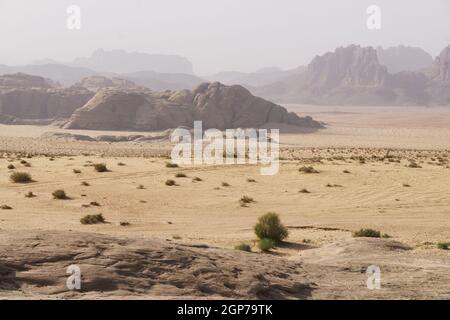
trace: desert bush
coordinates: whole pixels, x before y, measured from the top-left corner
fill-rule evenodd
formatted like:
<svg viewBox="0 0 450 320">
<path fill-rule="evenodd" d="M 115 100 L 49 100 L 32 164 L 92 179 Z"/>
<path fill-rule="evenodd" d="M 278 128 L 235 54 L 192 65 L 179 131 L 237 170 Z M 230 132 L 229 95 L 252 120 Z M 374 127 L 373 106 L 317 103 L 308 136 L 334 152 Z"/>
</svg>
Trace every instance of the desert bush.
<svg viewBox="0 0 450 320">
<path fill-rule="evenodd" d="M 144 185 L 141 184 L 136 187 L 138 190 L 142 190 L 145 189 Z"/>
<path fill-rule="evenodd" d="M 55 199 L 64 200 L 68 199 L 68 198 L 64 190 L 61 189 L 54 191 L 52 194 L 54 198 Z"/>
<path fill-rule="evenodd" d="M 373 229 L 361 229 L 352 233 L 353 237 L 363 237 L 380 238 L 381 236 L 381 232 Z"/>
<path fill-rule="evenodd" d="M 222 182 L 221 186 L 222 184 L 222 187 L 230 187 L 230 184 L 226 182 Z"/>
<path fill-rule="evenodd" d="M 304 188 L 300 190 L 299 193 L 310 193 L 310 191 L 305 188 Z"/>
<path fill-rule="evenodd" d="M 245 206 L 250 203 L 254 202 L 254 199 L 248 196 L 243 196 L 239 201 L 241 204 L 241 206 Z"/>
<path fill-rule="evenodd" d="M 90 186 L 90 184 L 88 182 L 84 181 L 82 181 L 81 184 L 83 186 Z"/>
<path fill-rule="evenodd" d="M 12 207 L 11 207 L 7 205 L 1 205 L 0 208 L 2 210 L 12 210 Z"/>
<path fill-rule="evenodd" d="M 240 244 L 236 246 L 235 245 L 235 250 L 238 250 L 247 252 L 251 252 L 251 246 L 245 243 L 242 243 Z"/>
<path fill-rule="evenodd" d="M 249 178 L 248 177 L 247 182 L 251 183 L 255 183 L 256 181 L 256 180 L 252 178 Z"/>
<path fill-rule="evenodd" d="M 174 176 L 177 178 L 185 178 L 188 176 L 186 174 L 182 173 L 178 173 Z"/>
<path fill-rule="evenodd" d="M 299 169 L 300 172 L 310 174 L 315 173 L 319 173 L 319 171 L 315 169 L 313 168 L 315 167 L 309 166 L 304 166 L 300 168 Z"/>
<path fill-rule="evenodd" d="M 10 175 L 10 179 L 15 183 L 27 183 L 32 182 L 32 179 L 30 174 L 29 173 L 21 172 L 14 172 L 14 173 Z"/>
<path fill-rule="evenodd" d="M 9 164 L 7 167 L 7 169 L 12 170 L 16 169 L 14 168 L 16 167 L 12 164 Z"/>
<path fill-rule="evenodd" d="M 410 168 L 423 168 L 419 165 L 414 161 L 410 161 L 409 165 L 407 166 Z"/>
<path fill-rule="evenodd" d="M 193 182 L 197 182 L 204 181 L 202 179 L 198 177 L 194 177 L 192 180 Z"/>
<path fill-rule="evenodd" d="M 288 230 L 281 222 L 278 215 L 275 213 L 271 212 L 264 215 L 259 218 L 257 223 L 254 227 L 255 235 L 260 239 L 268 239 L 273 240 L 276 244 L 282 241 L 288 237 Z"/>
<path fill-rule="evenodd" d="M 166 165 L 167 168 L 177 168 L 179 167 L 178 164 L 173 163 L 169 162 L 167 162 Z"/>
<path fill-rule="evenodd" d="M 404 182 L 403 187 L 411 187 L 411 185 L 406 183 L 405 183 Z"/>
<path fill-rule="evenodd" d="M 120 221 L 120 226 L 127 227 L 125 226 L 130 226 L 131 224 L 129 222 L 123 221 L 121 223 Z"/>
<path fill-rule="evenodd" d="M 98 214 L 94 215 L 87 215 L 84 217 L 80 219 L 81 224 L 86 224 L 84 225 L 93 224 L 105 223 L 105 220 L 102 214 Z"/>
<path fill-rule="evenodd" d="M 258 240 L 258 247 L 261 251 L 266 252 L 267 252 L 271 249 L 275 247 L 275 243 L 273 240 L 265 238 Z"/>
<path fill-rule="evenodd" d="M 81 174 L 83 172 L 81 170 L 77 169 L 73 169 L 73 173 L 77 174 Z"/>
<path fill-rule="evenodd" d="M 126 166 L 126 164 L 122 162 L 117 163 L 118 166 Z"/>
<path fill-rule="evenodd" d="M 348 170 L 344 170 L 343 173 L 349 174 L 352 173 Z"/>
<path fill-rule="evenodd" d="M 96 206 L 97 207 L 102 206 L 98 203 L 99 202 L 94 201 L 90 202 L 91 207 L 92 206 Z"/>
<path fill-rule="evenodd" d="M 177 183 L 173 180 L 170 179 L 168 180 L 164 183 L 168 186 L 175 186 L 176 184 Z"/>
<path fill-rule="evenodd" d="M 95 171 L 100 172 L 107 172 L 108 170 L 106 164 L 102 163 L 97 163 L 99 164 L 94 164 L 94 167 Z"/>
<path fill-rule="evenodd" d="M 32 192 L 30 190 L 29 192 L 25 194 L 26 199 L 27 198 L 32 198 L 37 196 Z"/>
<path fill-rule="evenodd" d="M 450 244 L 450 242 L 441 242 L 437 244 L 438 249 L 445 250 L 449 250 Z"/>
</svg>

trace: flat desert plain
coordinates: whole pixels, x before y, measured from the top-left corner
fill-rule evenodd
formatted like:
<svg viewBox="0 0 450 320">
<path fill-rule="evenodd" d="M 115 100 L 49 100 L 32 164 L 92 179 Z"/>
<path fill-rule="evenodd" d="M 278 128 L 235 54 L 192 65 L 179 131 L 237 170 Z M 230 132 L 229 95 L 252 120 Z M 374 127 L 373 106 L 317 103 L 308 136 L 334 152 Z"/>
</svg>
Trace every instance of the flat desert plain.
<svg viewBox="0 0 450 320">
<path fill-rule="evenodd" d="M 323 298 L 406 299 L 419 298 L 448 299 L 450 295 L 450 252 L 441 248 L 450 240 L 450 110 L 443 108 L 406 108 L 326 107 L 287 105 L 290 110 L 325 122 L 326 128 L 313 133 L 285 133 L 281 135 L 280 171 L 274 176 L 261 176 L 258 165 L 193 166 L 167 167 L 170 142 L 132 143 L 85 142 L 39 137 L 46 132 L 66 131 L 54 127 L 0 126 L 0 207 L 0 256 L 0 298 L 154 298 L 182 298 L 319 299 Z M 276 212 L 289 230 L 287 241 L 268 253 L 261 253 L 257 248 L 253 229 L 258 217 L 268 212 Z M 70 291 L 65 287 L 66 269 L 71 264 L 81 265 L 84 285 L 80 291 Z M 381 269 L 381 288 L 372 290 L 367 287 L 367 268 L 373 264 Z M 362 228 L 376 229 L 384 234 L 385 238 L 354 238 L 351 233 Z M 9 176 L 17 171 L 30 173 L 34 181 L 24 184 L 11 183 Z M 101 213 L 107 222 L 93 225 L 80 224 L 81 217 Z M 252 248 L 251 254 L 233 249 L 240 243 L 248 243 Z M 56 200 L 51 193 L 60 189 L 65 191 L 68 199 Z M 98 163 L 105 163 L 109 171 L 97 173 L 93 166 Z M 305 166 L 315 168 L 315 174 L 298 171 Z M 71 131 L 78 134 L 99 135 L 105 132 Z M 244 205 L 240 200 L 246 195 L 254 201 Z M 166 186 L 166 180 L 175 180 L 176 186 Z"/>
</svg>

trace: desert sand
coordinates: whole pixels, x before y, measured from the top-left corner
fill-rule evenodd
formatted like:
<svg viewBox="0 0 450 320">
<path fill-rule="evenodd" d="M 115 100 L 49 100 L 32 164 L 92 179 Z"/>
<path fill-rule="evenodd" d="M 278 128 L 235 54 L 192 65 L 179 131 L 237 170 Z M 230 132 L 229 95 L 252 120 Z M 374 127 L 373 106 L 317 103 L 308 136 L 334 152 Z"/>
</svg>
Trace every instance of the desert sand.
<svg viewBox="0 0 450 320">
<path fill-rule="evenodd" d="M 259 166 L 243 165 L 166 167 L 170 146 L 169 142 L 131 143 L 82 142 L 39 138 L 45 132 L 58 132 L 63 129 L 46 126 L 0 126 L 0 205 L 10 206 L 10 210 L 0 210 L 0 278 L 11 279 L 10 273 L 16 271 L 16 278 L 0 285 L 0 298 L 149 298 L 158 299 L 183 297 L 202 298 L 366 298 L 371 299 L 450 298 L 450 258 L 448 251 L 437 249 L 437 243 L 450 241 L 450 197 L 447 190 L 450 180 L 450 110 L 421 108 L 351 109 L 340 107 L 314 108 L 303 106 L 286 106 L 291 110 L 326 123 L 326 128 L 310 134 L 283 134 L 280 172 L 274 176 L 260 176 Z M 258 217 L 268 212 L 277 212 L 290 233 L 286 243 L 266 255 L 256 249 L 253 227 Z M 74 263 L 84 265 L 85 290 L 73 293 L 65 288 L 65 268 Z M 365 269 L 374 264 L 380 266 L 382 273 L 382 289 L 367 290 Z M 373 228 L 389 235 L 386 239 L 352 238 L 352 232 L 361 228 Z M 34 182 L 14 185 L 8 178 L 14 170 L 31 173 Z M 106 218 L 106 224 L 84 225 L 79 221 L 85 215 L 101 213 Z M 232 248 L 242 242 L 250 243 L 253 253 L 238 252 Z M 53 200 L 52 191 L 64 189 L 70 199 Z M 96 163 L 105 163 L 110 171 L 99 173 L 91 166 Z M 243 208 L 239 201 L 245 194 L 256 201 Z M 312 166 L 319 172 L 310 174 L 299 172 L 301 166 Z M 77 134 L 100 135 L 106 132 L 72 130 Z M 177 181 L 177 186 L 164 185 L 169 178 Z M 30 190 L 36 197 L 24 197 Z M 184 173 L 186 177 L 175 178 L 177 173 Z M 12 163 L 16 169 L 6 169 Z"/>
</svg>

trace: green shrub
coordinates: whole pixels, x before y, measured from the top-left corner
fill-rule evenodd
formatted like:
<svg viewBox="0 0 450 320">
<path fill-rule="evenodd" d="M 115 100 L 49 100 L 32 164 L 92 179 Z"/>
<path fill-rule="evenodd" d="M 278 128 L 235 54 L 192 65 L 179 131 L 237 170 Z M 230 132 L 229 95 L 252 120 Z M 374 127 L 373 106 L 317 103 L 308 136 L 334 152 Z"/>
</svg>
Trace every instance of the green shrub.
<svg viewBox="0 0 450 320">
<path fill-rule="evenodd" d="M 30 174 L 29 173 L 21 172 L 14 172 L 14 173 L 10 175 L 10 179 L 15 183 L 28 183 L 32 182 L 32 179 Z"/>
<path fill-rule="evenodd" d="M 106 164 L 102 163 L 97 163 L 99 164 L 94 164 L 94 167 L 95 171 L 100 172 L 107 172 L 108 170 Z"/>
<path fill-rule="evenodd" d="M 105 220 L 102 214 L 98 214 L 94 215 L 87 215 L 84 217 L 80 219 L 81 224 L 86 224 L 84 225 L 93 224 L 105 223 Z"/>
<path fill-rule="evenodd" d="M 445 250 L 449 250 L 450 244 L 450 242 L 442 242 L 437 244 L 438 249 Z"/>
<path fill-rule="evenodd" d="M 275 247 L 275 241 L 271 240 L 272 239 L 263 238 L 258 241 L 258 247 L 261 251 L 266 252 L 267 252 L 271 249 Z"/>
<path fill-rule="evenodd" d="M 235 245 L 235 250 L 238 250 L 247 252 L 251 252 L 251 246 L 245 243 L 242 243 L 240 244 L 236 246 Z"/>
<path fill-rule="evenodd" d="M 381 236 L 381 232 L 373 229 L 361 229 L 352 233 L 353 237 L 363 237 L 380 238 Z"/>
<path fill-rule="evenodd" d="M 260 239 L 268 239 L 273 240 L 276 244 L 282 241 L 288 237 L 288 230 L 281 222 L 278 215 L 276 213 L 270 212 L 259 218 L 257 223 L 254 227 L 255 235 Z"/>
</svg>

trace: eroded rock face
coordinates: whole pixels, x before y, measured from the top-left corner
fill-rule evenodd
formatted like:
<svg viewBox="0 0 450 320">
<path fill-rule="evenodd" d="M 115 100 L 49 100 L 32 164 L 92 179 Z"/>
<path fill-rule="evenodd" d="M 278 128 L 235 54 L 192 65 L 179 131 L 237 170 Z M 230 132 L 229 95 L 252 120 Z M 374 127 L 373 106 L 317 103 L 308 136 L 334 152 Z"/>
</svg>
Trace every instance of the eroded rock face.
<svg viewBox="0 0 450 320">
<path fill-rule="evenodd" d="M 288 113 L 284 108 L 273 103 L 251 95 L 249 91 L 240 86 L 226 86 L 219 83 L 204 83 L 192 91 L 185 90 L 181 91 L 151 92 L 147 90 L 130 90 L 126 91 L 109 89 L 99 91 L 86 105 L 75 112 L 65 128 L 78 129 L 119 130 L 140 130 L 144 131 L 161 130 L 183 126 L 192 127 L 194 120 L 203 120 L 203 129 L 214 128 L 218 129 L 260 127 L 268 123 L 280 123 L 309 128 L 321 128 L 320 124 L 310 118 L 301 118 L 292 113 Z"/>
<path fill-rule="evenodd" d="M 95 92 L 100 89 L 107 88 L 119 88 L 123 89 L 132 88 L 136 87 L 135 83 L 131 81 L 120 78 L 115 77 L 109 78 L 102 76 L 94 76 L 83 78 L 80 82 L 75 84 L 75 86 L 85 88 L 91 91 Z"/>
<path fill-rule="evenodd" d="M 450 73 L 449 63 L 450 59 L 450 47 L 443 51 L 435 63 L 432 71 L 404 71 L 393 74 L 389 73 L 386 67 L 379 61 L 377 51 L 370 47 L 363 47 L 352 45 L 317 57 L 310 63 L 305 73 L 277 83 L 254 90 L 256 94 L 276 101 L 331 105 L 413 105 L 436 104 L 450 104 L 447 93 L 448 87 L 445 83 L 449 81 Z"/>
<path fill-rule="evenodd" d="M 394 74 L 399 72 L 414 71 L 418 71 L 430 67 L 433 63 L 433 57 L 428 53 L 422 49 L 417 47 L 405 46 L 400 45 L 400 46 L 385 48 L 380 47 L 376 48 L 378 57 L 380 63 L 386 66 L 390 74 Z"/>
<path fill-rule="evenodd" d="M 63 88 L 55 87 L 52 82 L 41 77 L 22 74 L 0 76 L 0 115 L 2 115 L 3 122 L 14 123 L 15 119 L 47 119 L 66 118 L 70 117 L 74 110 L 84 105 L 94 94 L 86 89 L 78 88 Z"/>
</svg>

